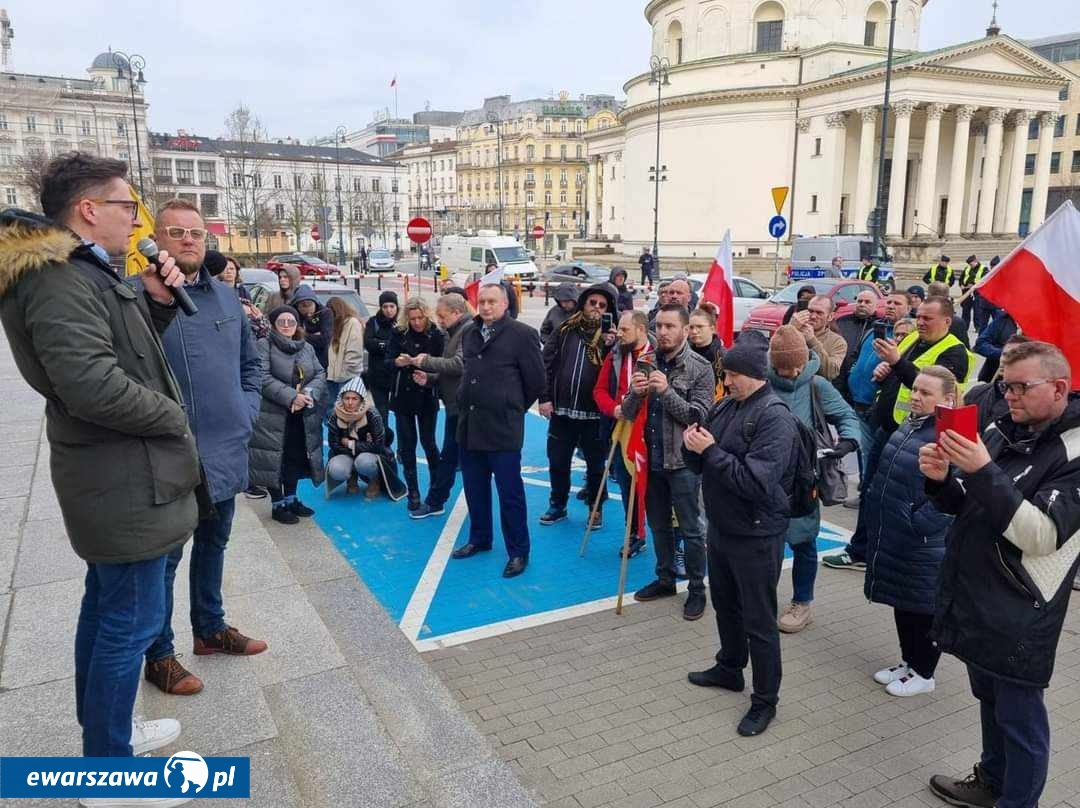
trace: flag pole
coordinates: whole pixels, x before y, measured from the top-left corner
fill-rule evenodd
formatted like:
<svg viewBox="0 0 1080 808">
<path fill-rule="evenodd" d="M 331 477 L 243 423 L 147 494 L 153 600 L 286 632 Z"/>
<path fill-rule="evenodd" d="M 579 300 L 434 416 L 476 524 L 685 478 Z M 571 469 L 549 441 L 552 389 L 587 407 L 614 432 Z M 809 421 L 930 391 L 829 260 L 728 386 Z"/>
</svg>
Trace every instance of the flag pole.
<svg viewBox="0 0 1080 808">
<path fill-rule="evenodd" d="M 627 513 L 621 557 L 620 572 L 615 613 L 621 615 L 625 588 L 628 570 L 629 552 L 629 543 L 634 517 L 634 507 L 628 507 L 626 513 Z M 631 479 L 629 495 L 631 504 L 636 501 L 636 491 L 638 476 L 636 466 Z"/>
<path fill-rule="evenodd" d="M 585 532 L 579 551 L 579 556 L 584 557 L 587 550 L 588 543 L 593 526 L 593 519 L 599 508 L 609 475 L 615 452 L 619 446 L 619 442 L 615 438 L 614 433 L 612 439 L 612 443 L 595 499 L 590 512 Z"/>
</svg>

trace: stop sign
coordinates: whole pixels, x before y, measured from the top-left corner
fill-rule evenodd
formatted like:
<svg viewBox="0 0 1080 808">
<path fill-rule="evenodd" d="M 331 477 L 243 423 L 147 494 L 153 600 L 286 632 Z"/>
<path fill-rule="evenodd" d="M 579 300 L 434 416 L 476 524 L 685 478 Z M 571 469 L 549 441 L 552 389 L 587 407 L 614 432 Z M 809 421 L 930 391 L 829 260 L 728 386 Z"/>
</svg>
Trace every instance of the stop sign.
<svg viewBox="0 0 1080 808">
<path fill-rule="evenodd" d="M 531 234 L 533 238 L 538 240 L 543 238 L 545 235 L 545 228 L 541 225 L 535 225 L 532 229 Z"/>
<path fill-rule="evenodd" d="M 429 221 L 422 217 L 415 217 L 408 222 L 406 230 L 408 236 L 411 241 L 417 244 L 422 244 L 430 240 L 432 233 L 432 227 Z"/>
<path fill-rule="evenodd" d="M 311 238 L 316 241 L 321 239 L 320 229 L 319 231 L 318 225 L 313 225 L 311 229 Z"/>
</svg>

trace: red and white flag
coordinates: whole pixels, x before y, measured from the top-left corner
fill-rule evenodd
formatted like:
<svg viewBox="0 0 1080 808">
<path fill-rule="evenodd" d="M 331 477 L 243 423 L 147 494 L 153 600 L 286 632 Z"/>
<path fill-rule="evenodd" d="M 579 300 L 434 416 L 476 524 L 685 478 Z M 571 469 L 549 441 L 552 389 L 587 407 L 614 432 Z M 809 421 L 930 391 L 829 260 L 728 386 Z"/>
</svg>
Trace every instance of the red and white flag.
<svg viewBox="0 0 1080 808">
<path fill-rule="evenodd" d="M 701 291 L 701 301 L 715 304 L 717 312 L 717 333 L 725 348 L 730 348 L 734 341 L 733 278 L 733 260 L 730 228 L 725 231 L 724 239 L 718 249 L 705 283 Z"/>
<path fill-rule="evenodd" d="M 474 309 L 478 306 L 478 296 L 479 290 L 482 286 L 497 285 L 503 281 L 504 269 L 500 267 L 493 270 L 465 287 L 466 295 L 467 299 Z"/>
<path fill-rule="evenodd" d="M 1072 389 L 1080 389 L 1080 293 L 1080 213 L 1070 200 L 1066 200 L 1044 223 L 991 271 L 976 288 L 980 295 L 1008 312 L 1027 336 L 1056 345 L 1063 351 L 1073 371 Z"/>
<path fill-rule="evenodd" d="M 397 78 L 395 74 L 390 84 L 391 89 L 392 88 L 396 87 L 397 83 Z"/>
</svg>

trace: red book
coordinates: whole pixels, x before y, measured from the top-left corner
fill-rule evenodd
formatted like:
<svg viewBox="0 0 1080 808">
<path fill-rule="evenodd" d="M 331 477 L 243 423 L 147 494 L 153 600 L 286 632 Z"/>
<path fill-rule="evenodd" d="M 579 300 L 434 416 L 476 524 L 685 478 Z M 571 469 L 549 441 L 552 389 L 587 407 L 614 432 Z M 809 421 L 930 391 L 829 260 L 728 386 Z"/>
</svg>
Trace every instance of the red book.
<svg viewBox="0 0 1080 808">
<path fill-rule="evenodd" d="M 938 404 L 936 408 L 936 437 L 939 442 L 943 432 L 950 429 L 962 436 L 974 442 L 978 440 L 978 408 L 975 404 L 956 407 L 949 407 Z"/>
</svg>

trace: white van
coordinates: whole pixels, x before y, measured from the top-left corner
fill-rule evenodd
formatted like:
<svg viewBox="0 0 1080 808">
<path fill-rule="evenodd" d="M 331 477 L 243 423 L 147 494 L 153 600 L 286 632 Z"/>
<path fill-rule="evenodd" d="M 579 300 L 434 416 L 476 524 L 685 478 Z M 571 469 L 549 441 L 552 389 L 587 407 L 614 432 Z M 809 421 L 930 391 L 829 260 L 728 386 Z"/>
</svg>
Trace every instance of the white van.
<svg viewBox="0 0 1080 808">
<path fill-rule="evenodd" d="M 873 243 L 869 236 L 861 235 L 830 235 L 832 236 L 798 237 L 793 240 L 791 258 L 788 273 L 790 281 L 807 280 L 829 277 L 839 277 L 854 278 L 859 269 L 861 256 L 873 254 Z M 881 265 L 880 278 L 883 283 L 892 279 L 892 266 Z M 832 260 L 836 255 L 842 258 L 842 268 L 839 276 L 832 267 Z"/>
<path fill-rule="evenodd" d="M 509 277 L 518 277 L 525 281 L 534 281 L 537 276 L 537 268 L 523 247 L 515 238 L 508 236 L 498 236 L 494 230 L 479 230 L 475 236 L 446 236 L 442 238 L 439 250 L 440 262 L 445 264 L 451 273 L 462 272 L 484 274 L 487 264 L 496 264 Z"/>
</svg>

